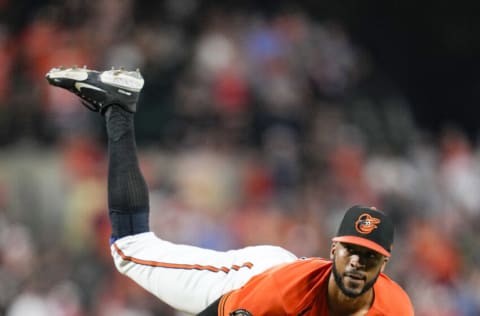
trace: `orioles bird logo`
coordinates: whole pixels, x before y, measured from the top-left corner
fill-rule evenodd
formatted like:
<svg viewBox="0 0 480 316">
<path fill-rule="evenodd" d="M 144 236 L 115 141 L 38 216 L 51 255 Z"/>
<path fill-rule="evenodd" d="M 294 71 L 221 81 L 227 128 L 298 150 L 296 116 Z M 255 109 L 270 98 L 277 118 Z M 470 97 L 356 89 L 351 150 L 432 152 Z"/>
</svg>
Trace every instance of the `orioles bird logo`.
<svg viewBox="0 0 480 316">
<path fill-rule="evenodd" d="M 373 217 L 369 214 L 368 213 L 364 213 L 359 216 L 359 217 L 355 223 L 355 228 L 359 233 L 364 234 L 368 234 L 378 227 L 377 224 L 381 223 L 380 219 Z"/>
</svg>

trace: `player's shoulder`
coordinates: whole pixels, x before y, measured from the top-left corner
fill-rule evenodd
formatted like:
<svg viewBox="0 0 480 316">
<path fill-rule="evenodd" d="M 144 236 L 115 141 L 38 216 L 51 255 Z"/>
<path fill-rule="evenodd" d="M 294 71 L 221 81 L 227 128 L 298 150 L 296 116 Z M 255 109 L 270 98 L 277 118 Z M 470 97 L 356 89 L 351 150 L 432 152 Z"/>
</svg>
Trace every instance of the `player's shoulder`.
<svg viewBox="0 0 480 316">
<path fill-rule="evenodd" d="M 383 273 L 381 273 L 374 287 L 375 293 L 375 304 L 378 309 L 382 310 L 387 309 L 391 311 L 395 311 L 396 315 L 413 315 L 413 306 L 409 297 L 405 290 L 396 282 Z"/>
</svg>

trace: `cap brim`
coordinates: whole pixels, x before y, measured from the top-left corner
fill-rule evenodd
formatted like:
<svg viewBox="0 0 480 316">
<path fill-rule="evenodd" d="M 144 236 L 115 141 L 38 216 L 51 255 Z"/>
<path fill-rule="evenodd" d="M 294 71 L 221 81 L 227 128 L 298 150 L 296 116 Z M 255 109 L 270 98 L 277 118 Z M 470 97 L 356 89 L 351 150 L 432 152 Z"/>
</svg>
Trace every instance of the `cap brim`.
<svg viewBox="0 0 480 316">
<path fill-rule="evenodd" d="M 391 253 L 378 244 L 370 240 L 361 237 L 355 236 L 338 236 L 340 237 L 335 237 L 331 240 L 338 242 L 348 243 L 368 248 L 377 252 L 381 254 L 386 257 L 390 257 Z"/>
</svg>

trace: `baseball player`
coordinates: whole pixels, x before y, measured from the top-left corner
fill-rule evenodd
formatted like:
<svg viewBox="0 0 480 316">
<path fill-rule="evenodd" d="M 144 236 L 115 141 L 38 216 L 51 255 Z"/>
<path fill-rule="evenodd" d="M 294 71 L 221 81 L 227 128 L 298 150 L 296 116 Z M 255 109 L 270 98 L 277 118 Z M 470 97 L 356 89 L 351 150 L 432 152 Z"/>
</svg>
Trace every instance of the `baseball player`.
<svg viewBox="0 0 480 316">
<path fill-rule="evenodd" d="M 66 89 L 76 94 L 89 109 L 101 113 L 105 118 L 108 140 L 108 198 L 109 216 L 112 228 L 111 251 L 116 268 L 164 302 L 176 309 L 193 314 L 204 315 L 236 316 L 249 315 L 331 315 L 388 315 L 409 316 L 415 314 L 409 298 L 402 288 L 383 273 L 391 253 L 394 230 L 392 223 L 384 213 L 370 207 L 354 206 L 347 211 L 333 240 L 329 259 L 311 258 L 298 258 L 287 250 L 272 246 L 257 246 L 223 252 L 172 243 L 158 237 L 149 230 L 149 202 L 148 189 L 140 170 L 136 152 L 134 129 L 134 114 L 144 81 L 139 71 L 110 70 L 102 72 L 76 67 L 70 68 L 52 68 L 45 77 L 51 85 Z"/>
</svg>

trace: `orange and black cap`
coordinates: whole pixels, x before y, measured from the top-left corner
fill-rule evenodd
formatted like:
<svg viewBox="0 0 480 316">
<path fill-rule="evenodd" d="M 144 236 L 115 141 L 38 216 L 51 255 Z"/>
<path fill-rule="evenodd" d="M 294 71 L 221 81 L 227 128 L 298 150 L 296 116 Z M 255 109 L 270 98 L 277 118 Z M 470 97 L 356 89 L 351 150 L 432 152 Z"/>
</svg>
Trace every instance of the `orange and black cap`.
<svg viewBox="0 0 480 316">
<path fill-rule="evenodd" d="M 356 205 L 347 210 L 341 223 L 337 234 L 332 240 L 336 242 L 340 242 L 353 244 L 365 247 L 375 251 L 389 258 L 392 249 L 394 233 L 394 227 L 392 222 L 389 217 L 375 208 Z"/>
</svg>

